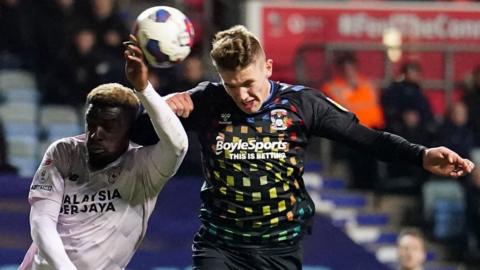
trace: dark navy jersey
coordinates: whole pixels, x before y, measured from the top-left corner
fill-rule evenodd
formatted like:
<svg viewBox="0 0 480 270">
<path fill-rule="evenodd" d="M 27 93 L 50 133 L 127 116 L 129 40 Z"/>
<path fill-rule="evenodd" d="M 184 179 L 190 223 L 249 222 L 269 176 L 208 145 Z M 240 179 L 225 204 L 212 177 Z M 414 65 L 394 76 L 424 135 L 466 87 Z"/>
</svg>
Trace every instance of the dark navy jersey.
<svg viewBox="0 0 480 270">
<path fill-rule="evenodd" d="M 200 212 L 200 218 L 207 236 L 225 245 L 241 247 L 250 246 L 273 246 L 283 243 L 297 242 L 305 232 L 311 218 L 315 212 L 313 203 L 306 192 L 302 178 L 304 167 L 305 151 L 311 136 L 320 136 L 344 143 L 373 155 L 382 160 L 404 161 L 415 164 L 421 164 L 422 147 L 408 142 L 402 138 L 395 135 L 370 129 L 359 124 L 356 116 L 322 95 L 319 91 L 302 86 L 285 84 L 271 81 L 271 93 L 258 112 L 251 114 L 247 114 L 240 110 L 228 95 L 221 84 L 206 82 L 189 91 L 194 104 L 194 109 L 188 119 L 182 119 L 185 129 L 196 131 L 202 148 L 202 162 L 205 180 L 201 193 L 203 203 Z M 138 143 L 147 143 L 148 135 Z M 143 127 L 141 133 L 146 135 L 145 130 L 152 127 Z"/>
</svg>

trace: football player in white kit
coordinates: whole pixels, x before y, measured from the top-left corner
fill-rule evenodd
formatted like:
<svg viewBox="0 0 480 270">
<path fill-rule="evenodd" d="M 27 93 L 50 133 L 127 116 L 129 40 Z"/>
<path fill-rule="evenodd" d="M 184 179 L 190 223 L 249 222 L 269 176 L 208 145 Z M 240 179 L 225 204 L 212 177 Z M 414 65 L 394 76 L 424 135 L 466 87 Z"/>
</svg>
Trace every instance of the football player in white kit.
<svg viewBox="0 0 480 270">
<path fill-rule="evenodd" d="M 145 235 L 148 220 L 154 208 L 158 194 L 168 179 L 175 174 L 187 150 L 188 143 L 186 134 L 179 120 L 166 103 L 156 92 L 147 79 L 147 68 L 144 63 L 142 53 L 136 46 L 128 45 L 125 50 L 126 68 L 126 75 L 136 92 L 119 84 L 103 84 L 91 91 L 87 98 L 87 110 L 85 116 L 86 134 L 62 139 L 55 142 L 49 147 L 32 181 L 29 196 L 31 207 L 30 220 L 33 243 L 20 269 L 124 269 Z M 156 145 L 145 147 L 135 145 L 129 141 L 130 131 L 139 106 L 139 99 L 151 118 L 160 141 Z"/>
</svg>

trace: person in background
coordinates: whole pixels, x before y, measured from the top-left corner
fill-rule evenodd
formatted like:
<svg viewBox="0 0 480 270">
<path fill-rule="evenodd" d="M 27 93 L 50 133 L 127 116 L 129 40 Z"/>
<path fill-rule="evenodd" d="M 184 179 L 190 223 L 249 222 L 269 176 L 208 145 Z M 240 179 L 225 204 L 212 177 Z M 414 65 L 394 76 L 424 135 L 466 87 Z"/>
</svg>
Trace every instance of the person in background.
<svg viewBox="0 0 480 270">
<path fill-rule="evenodd" d="M 440 129 L 439 136 L 439 140 L 438 144 L 444 145 L 450 148 L 466 157 L 470 157 L 475 144 L 473 132 L 469 124 L 469 108 L 462 102 L 455 102 L 449 107 L 443 124 Z M 475 169 L 472 174 L 464 177 L 461 182 L 465 196 L 465 215 L 467 236 L 470 236 L 468 245 L 464 247 L 464 251 L 469 252 L 465 258 L 480 260 L 476 254 L 480 254 L 480 170 Z"/>
<path fill-rule="evenodd" d="M 35 62 L 31 60 L 35 56 L 32 44 L 36 40 L 32 37 L 34 33 L 31 28 L 29 19 L 31 15 L 24 11 L 30 8 L 27 1 L 13 0 L 0 0 L 0 35 L 2 38 L 2 42 L 0 42 L 0 70 L 7 69 L 32 69 Z"/>
<path fill-rule="evenodd" d="M 336 55 L 333 78 L 325 83 L 321 89 L 324 93 L 327 96 L 356 115 L 360 123 L 370 128 L 377 129 L 383 129 L 384 124 L 383 113 L 379 101 L 377 91 L 369 80 L 359 72 L 357 58 L 352 52 L 346 52 Z M 354 188 L 365 189 L 373 189 L 378 182 L 379 177 L 378 172 L 378 163 L 373 157 L 364 154 L 358 151 L 336 143 L 333 148 L 333 159 L 346 160 L 350 171 L 351 186 Z"/>
<path fill-rule="evenodd" d="M 466 201 L 467 199 L 466 208 L 467 206 L 466 213 L 467 231 L 471 237 L 469 239 L 469 255 L 474 264 L 478 266 L 480 263 L 480 169 L 476 168 L 473 171 L 466 184 Z"/>
<path fill-rule="evenodd" d="M 377 91 L 371 81 L 361 74 L 358 69 L 358 62 L 356 56 L 351 52 L 345 52 L 336 56 L 334 73 L 333 78 L 325 83 L 321 88 L 324 94 L 346 108 L 357 116 L 361 124 L 374 129 L 383 129 L 384 125 L 383 112 L 382 108 L 380 104 Z"/>
<path fill-rule="evenodd" d="M 425 238 L 421 230 L 414 228 L 405 228 L 401 230 L 401 231 L 397 239 L 397 246 L 399 270 L 422 270 L 426 260 L 427 254 Z"/>
<path fill-rule="evenodd" d="M 474 134 L 475 147 L 480 147 L 480 87 L 480 65 L 476 66 L 472 72 L 472 78 L 471 83 L 465 86 L 464 95 L 464 101 L 467 106 L 469 110 L 469 124 Z"/>
<path fill-rule="evenodd" d="M 462 102 L 455 102 L 448 107 L 443 123 L 439 129 L 438 136 L 438 145 L 443 145 L 453 150 L 466 158 L 471 158 L 471 152 L 474 147 L 474 135 L 468 123 L 469 121 L 469 115 L 467 106 Z"/>
<path fill-rule="evenodd" d="M 18 168 L 12 165 L 8 162 L 8 147 L 7 142 L 5 136 L 5 131 L 2 122 L 0 118 L 0 175 L 5 174 L 12 175 L 16 175 L 18 172 Z"/>
<path fill-rule="evenodd" d="M 412 128 L 430 130 L 434 124 L 434 119 L 430 104 L 427 98 L 423 93 L 421 82 L 421 68 L 420 64 L 414 61 L 410 61 L 403 63 L 400 69 L 400 76 L 382 91 L 381 102 L 383 109 L 385 120 L 385 130 L 396 133 L 401 133 Z M 417 143 L 424 143 L 421 141 L 416 141 L 425 137 L 424 131 L 419 131 L 420 136 L 408 138 Z"/>
<path fill-rule="evenodd" d="M 435 139 L 436 127 L 429 102 L 423 93 L 421 85 L 421 65 L 413 60 L 403 63 L 400 69 L 400 76 L 382 91 L 381 102 L 383 109 L 385 120 L 385 130 L 399 135 L 412 142 L 428 146 L 432 146 Z M 429 178 L 429 174 L 423 170 L 399 163 L 391 163 L 386 165 L 387 180 L 382 182 L 379 189 L 385 192 L 401 193 L 406 194 L 418 194 L 424 182 Z M 390 184 L 389 179 L 396 179 L 396 184 Z"/>
<path fill-rule="evenodd" d="M 129 31 L 126 24 L 126 20 L 122 16 L 118 9 L 119 1 L 115 0 L 89 0 L 89 15 L 92 25 L 95 25 L 95 30 L 99 46 L 107 53 L 113 54 L 117 56 L 121 55 L 123 49 L 122 46 L 122 41 L 128 39 Z"/>
</svg>

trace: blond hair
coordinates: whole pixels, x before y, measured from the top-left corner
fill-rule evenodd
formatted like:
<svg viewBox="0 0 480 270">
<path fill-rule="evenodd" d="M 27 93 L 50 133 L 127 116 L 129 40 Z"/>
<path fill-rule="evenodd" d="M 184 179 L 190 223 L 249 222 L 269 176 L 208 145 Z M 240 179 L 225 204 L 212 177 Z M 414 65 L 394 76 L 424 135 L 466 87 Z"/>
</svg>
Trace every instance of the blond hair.
<svg viewBox="0 0 480 270">
<path fill-rule="evenodd" d="M 255 61 L 259 55 L 264 55 L 263 49 L 257 37 L 247 30 L 247 28 L 241 25 L 236 25 L 226 30 L 218 32 L 215 36 L 212 43 L 212 49 L 210 53 L 213 63 L 217 69 L 234 71 L 238 69 L 243 69 Z"/>
<path fill-rule="evenodd" d="M 136 95 L 133 92 L 133 90 L 120 84 L 116 83 L 108 83 L 100 85 L 95 88 L 87 95 L 87 99 L 86 103 L 89 104 L 101 106 L 118 106 L 123 108 L 132 113 L 132 117 L 135 117 L 139 107 L 140 102 Z"/>
</svg>

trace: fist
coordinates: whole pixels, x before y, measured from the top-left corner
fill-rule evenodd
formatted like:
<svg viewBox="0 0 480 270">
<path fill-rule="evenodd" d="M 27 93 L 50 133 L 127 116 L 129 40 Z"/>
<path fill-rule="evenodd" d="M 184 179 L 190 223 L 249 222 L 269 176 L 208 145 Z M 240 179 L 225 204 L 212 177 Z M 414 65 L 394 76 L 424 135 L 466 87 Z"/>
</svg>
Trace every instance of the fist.
<svg viewBox="0 0 480 270">
<path fill-rule="evenodd" d="M 165 95 L 165 100 L 171 109 L 173 110 L 176 115 L 180 117 L 187 118 L 190 114 L 193 111 L 194 107 L 192 100 L 189 93 L 187 92 L 183 92 L 179 93 L 173 93 L 166 96 Z"/>
</svg>

